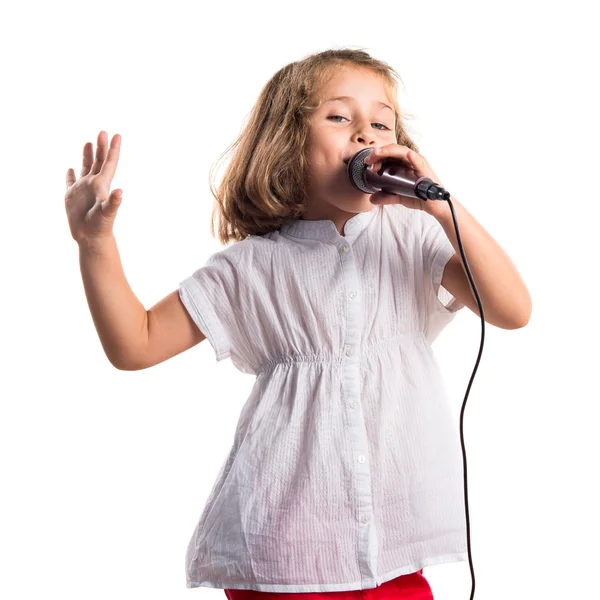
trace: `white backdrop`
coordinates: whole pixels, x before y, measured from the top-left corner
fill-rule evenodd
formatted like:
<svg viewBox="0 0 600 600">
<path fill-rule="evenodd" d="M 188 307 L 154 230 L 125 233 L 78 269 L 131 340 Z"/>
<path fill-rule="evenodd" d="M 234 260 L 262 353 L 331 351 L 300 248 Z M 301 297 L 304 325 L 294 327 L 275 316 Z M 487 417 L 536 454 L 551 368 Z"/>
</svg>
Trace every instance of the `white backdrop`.
<svg viewBox="0 0 600 600">
<path fill-rule="evenodd" d="M 5 4 L 0 13 L 2 72 L 0 168 L 2 203 L 2 357 L 0 439 L 0 597 L 16 600 L 56 597 L 62 600 L 225 598 L 222 589 L 185 588 L 184 553 L 215 478 L 232 442 L 237 419 L 255 378 L 238 372 L 229 359 L 217 364 L 208 341 L 154 368 L 136 372 L 119 372 L 107 361 L 91 319 L 80 276 L 77 245 L 70 235 L 64 205 L 66 171 L 71 166 L 79 177 L 83 146 L 102 130 L 122 135 L 121 156 L 112 187 L 124 190 L 114 230 L 128 282 L 148 309 L 222 248 L 208 231 L 213 200 L 207 180 L 211 166 L 237 136 L 263 85 L 281 67 L 310 53 L 336 47 L 362 48 L 393 66 L 401 74 L 400 105 L 417 117 L 408 123 L 418 146 L 446 187 L 498 241 L 517 266 L 533 297 L 533 315 L 526 328 L 510 331 L 487 325 L 482 359 L 468 398 L 465 417 L 472 551 L 478 600 L 597 598 L 598 520 L 598 321 L 593 315 L 597 289 L 599 200 L 596 176 L 598 122 L 597 27 L 586 2 L 391 2 L 213 3 L 69 2 Z M 455 410 L 458 436 L 459 413 L 480 346 L 481 322 L 465 308 L 434 344 Z M 424 569 L 437 600 L 466 600 L 472 588 L 468 561 Z"/>
</svg>

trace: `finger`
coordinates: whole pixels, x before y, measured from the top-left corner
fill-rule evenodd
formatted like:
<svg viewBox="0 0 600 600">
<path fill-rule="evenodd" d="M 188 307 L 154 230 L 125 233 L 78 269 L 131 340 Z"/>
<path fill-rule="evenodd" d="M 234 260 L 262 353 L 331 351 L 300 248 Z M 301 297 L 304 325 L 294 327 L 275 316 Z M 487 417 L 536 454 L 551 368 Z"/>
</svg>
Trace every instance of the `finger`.
<svg viewBox="0 0 600 600">
<path fill-rule="evenodd" d="M 364 164 L 371 164 L 375 161 L 376 157 L 376 156 L 373 151 L 371 153 L 367 155 L 364 159 Z"/>
<path fill-rule="evenodd" d="M 116 169 L 120 152 L 120 148 L 121 138 L 120 134 L 115 134 L 111 141 L 110 148 L 108 151 L 108 156 L 102 166 L 101 172 L 102 176 L 108 177 L 110 181 L 114 176 Z"/>
<path fill-rule="evenodd" d="M 365 165 L 366 163 L 367 168 L 374 172 L 378 172 L 382 165 L 382 161 L 375 162 L 369 161 L 371 162 L 367 162 L 367 160 L 365 160 Z"/>
<path fill-rule="evenodd" d="M 81 178 L 86 175 L 90 172 L 93 160 L 93 146 L 91 142 L 87 142 L 84 146 L 83 154 L 82 167 L 80 174 Z"/>
<path fill-rule="evenodd" d="M 102 214 L 106 217 L 113 217 L 117 212 L 122 200 L 122 189 L 117 189 L 112 191 L 109 195 L 108 199 L 101 203 L 101 208 Z"/>
<path fill-rule="evenodd" d="M 379 161 L 381 161 L 386 158 L 395 158 L 404 162 L 408 165 L 412 164 L 409 155 L 410 150 L 408 147 L 395 144 L 387 144 L 389 145 L 382 146 L 378 149 L 374 149 L 365 159 L 365 164 L 370 164 Z"/>
<path fill-rule="evenodd" d="M 91 173 L 95 174 L 99 173 L 102 167 L 104 161 L 106 157 L 108 144 L 107 142 L 108 136 L 107 132 L 102 131 L 98 134 L 96 156 L 92 169 Z"/>
<path fill-rule="evenodd" d="M 407 146 L 392 143 L 380 147 L 376 149 L 373 149 L 373 156 L 376 158 L 391 156 L 398 158 L 402 158 L 407 159 L 407 156 L 410 150 Z"/>
<path fill-rule="evenodd" d="M 69 168 L 67 171 L 66 178 L 66 183 L 67 189 L 76 182 L 75 173 L 73 169 Z"/>
</svg>

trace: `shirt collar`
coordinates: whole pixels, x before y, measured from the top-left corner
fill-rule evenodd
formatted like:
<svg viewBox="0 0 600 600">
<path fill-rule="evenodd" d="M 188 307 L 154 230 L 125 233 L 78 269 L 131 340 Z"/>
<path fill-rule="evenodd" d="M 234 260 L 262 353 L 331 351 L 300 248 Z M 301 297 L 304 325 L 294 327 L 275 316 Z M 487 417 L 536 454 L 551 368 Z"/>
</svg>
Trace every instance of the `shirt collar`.
<svg viewBox="0 0 600 600">
<path fill-rule="evenodd" d="M 280 233 L 299 238 L 309 238 L 324 241 L 336 242 L 342 240 L 346 240 L 352 243 L 371 222 L 379 210 L 384 205 L 375 205 L 368 211 L 360 212 L 353 216 L 345 223 L 344 230 L 344 236 L 341 236 L 337 230 L 332 220 L 305 220 L 297 218 L 288 219 L 284 221 L 280 228 Z"/>
</svg>

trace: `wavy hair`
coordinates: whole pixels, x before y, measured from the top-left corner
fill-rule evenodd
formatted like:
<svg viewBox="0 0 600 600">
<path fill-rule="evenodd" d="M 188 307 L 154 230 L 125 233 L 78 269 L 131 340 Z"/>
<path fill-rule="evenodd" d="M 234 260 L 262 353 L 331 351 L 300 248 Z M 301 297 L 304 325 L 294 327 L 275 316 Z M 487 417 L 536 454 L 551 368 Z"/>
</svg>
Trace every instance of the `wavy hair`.
<svg viewBox="0 0 600 600">
<path fill-rule="evenodd" d="M 241 133 L 210 169 L 210 189 L 216 200 L 211 217 L 211 235 L 215 237 L 215 216 L 218 216 L 218 238 L 221 244 L 241 241 L 251 235 L 261 235 L 279 229 L 286 219 L 299 217 L 303 214 L 306 204 L 307 162 L 304 149 L 309 130 L 309 117 L 320 105 L 323 99 L 318 97 L 319 90 L 332 69 L 348 66 L 370 70 L 380 76 L 391 100 L 396 118 L 395 132 L 397 143 L 418 152 L 418 147 L 407 133 L 404 120 L 413 116 L 399 109 L 397 97 L 397 80 L 401 80 L 399 75 L 389 64 L 371 57 L 365 50 L 342 48 L 319 52 L 287 65 L 275 73 L 262 89 Z M 232 157 L 216 190 L 212 174 L 216 164 L 230 152 Z"/>
</svg>

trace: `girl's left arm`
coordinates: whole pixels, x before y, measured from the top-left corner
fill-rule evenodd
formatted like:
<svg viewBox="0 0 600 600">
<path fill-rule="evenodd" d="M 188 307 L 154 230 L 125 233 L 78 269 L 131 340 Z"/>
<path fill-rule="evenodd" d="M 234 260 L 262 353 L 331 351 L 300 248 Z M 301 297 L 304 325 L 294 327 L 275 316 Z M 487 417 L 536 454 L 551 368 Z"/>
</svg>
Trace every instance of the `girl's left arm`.
<svg viewBox="0 0 600 600">
<path fill-rule="evenodd" d="M 514 264 L 504 250 L 458 200 L 451 196 L 464 252 L 483 307 L 485 321 L 497 327 L 505 329 L 515 329 L 523 327 L 528 323 L 532 310 L 532 302 L 530 294 Z M 451 258 L 446 265 L 441 283 L 443 287 L 480 317 L 479 309 L 464 266 L 457 239 L 451 211 L 447 201 L 427 201 L 429 214 L 436 218 L 443 228 L 456 253 Z"/>
<path fill-rule="evenodd" d="M 531 297 L 516 268 L 502 248 L 470 213 L 451 194 L 450 198 L 454 207 L 462 244 L 482 305 L 486 322 L 503 329 L 516 329 L 528 324 L 532 309 Z M 449 204 L 445 201 L 426 201 L 416 198 L 379 191 L 371 195 L 370 201 L 375 204 L 399 203 L 412 209 L 421 209 L 436 218 L 443 228 L 455 251 L 445 267 L 441 285 L 479 317 L 479 309 L 462 261 Z M 392 143 L 374 149 L 365 159 L 365 164 L 374 165 L 373 170 L 378 171 L 384 159 L 393 157 L 402 160 L 414 170 L 418 176 L 427 177 L 443 186 L 424 156 L 403 145 Z"/>
</svg>

